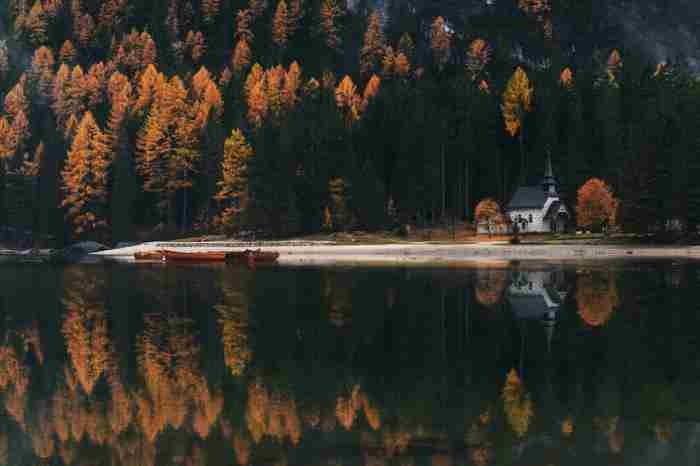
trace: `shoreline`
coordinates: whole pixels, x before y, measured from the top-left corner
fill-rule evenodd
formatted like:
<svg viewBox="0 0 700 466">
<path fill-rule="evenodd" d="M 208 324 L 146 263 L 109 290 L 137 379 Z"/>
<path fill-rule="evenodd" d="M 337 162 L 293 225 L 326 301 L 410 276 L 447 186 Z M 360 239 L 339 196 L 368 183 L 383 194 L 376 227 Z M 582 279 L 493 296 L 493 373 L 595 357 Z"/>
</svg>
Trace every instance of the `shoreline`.
<svg viewBox="0 0 700 466">
<path fill-rule="evenodd" d="M 123 261 L 133 261 L 133 253 L 169 249 L 184 252 L 234 252 L 252 248 L 280 252 L 278 262 L 283 265 L 341 265 L 364 264 L 387 265 L 413 264 L 458 265 L 465 263 L 520 260 L 557 261 L 630 259 L 700 259 L 700 246 L 679 247 L 675 246 L 573 245 L 512 245 L 502 242 L 459 244 L 431 244 L 422 242 L 395 244 L 339 245 L 328 242 L 298 241 L 278 241 L 250 243 L 231 241 L 219 242 L 153 242 L 92 253 L 91 255 Z"/>
</svg>

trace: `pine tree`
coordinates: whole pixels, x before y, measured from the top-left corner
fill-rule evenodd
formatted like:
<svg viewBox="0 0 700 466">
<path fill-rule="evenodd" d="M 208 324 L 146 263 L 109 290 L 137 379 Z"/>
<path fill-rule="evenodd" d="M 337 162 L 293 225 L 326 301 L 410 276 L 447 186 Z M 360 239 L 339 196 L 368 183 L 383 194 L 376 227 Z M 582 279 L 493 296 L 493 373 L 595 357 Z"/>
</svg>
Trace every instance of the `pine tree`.
<svg viewBox="0 0 700 466">
<path fill-rule="evenodd" d="M 289 23 L 287 5 L 285 0 L 279 0 L 274 16 L 272 26 L 272 39 L 275 44 L 281 51 L 285 51 L 289 38 Z"/>
<path fill-rule="evenodd" d="M 89 14 L 86 13 L 79 17 L 76 24 L 75 36 L 80 47 L 86 48 L 90 45 L 94 38 L 95 32 L 95 23 L 93 17 Z"/>
<path fill-rule="evenodd" d="M 73 226 L 76 236 L 93 235 L 107 227 L 106 212 L 108 197 L 108 177 L 111 161 L 102 146 L 103 136 L 91 112 L 86 112 L 79 126 L 69 152 L 65 167 L 62 173 L 62 188 L 65 196 L 61 206 L 67 208 L 66 216 Z"/>
<path fill-rule="evenodd" d="M 361 110 L 364 112 L 367 108 L 369 106 L 370 100 L 377 96 L 379 92 L 381 80 L 375 73 L 369 80 L 365 88 L 363 93 L 363 97 L 361 105 Z"/>
<path fill-rule="evenodd" d="M 167 213 L 168 220 L 172 225 L 175 220 L 175 209 L 174 194 L 180 190 L 186 193 L 193 185 L 191 177 L 195 167 L 195 163 L 199 157 L 197 128 L 195 122 L 197 108 L 190 105 L 186 88 L 178 77 L 173 77 L 158 94 L 150 110 L 144 126 L 141 130 L 137 142 L 138 155 L 137 167 L 144 180 L 144 191 L 155 193 L 158 199 L 157 206 L 161 214 Z M 183 201 L 183 222 L 186 223 L 186 201 Z"/>
<path fill-rule="evenodd" d="M 0 40 L 0 82 L 4 80 L 8 74 L 9 68 L 9 50 L 7 46 L 7 40 Z"/>
<path fill-rule="evenodd" d="M 219 12 L 220 4 L 220 0 L 202 0 L 201 9 L 204 19 L 205 23 L 210 23 L 214 21 Z"/>
<path fill-rule="evenodd" d="M 532 107 L 533 90 L 526 74 L 522 68 L 518 67 L 513 75 L 508 82 L 502 98 L 503 102 L 501 107 L 505 124 L 506 130 L 512 137 L 519 133 L 521 156 L 521 176 L 524 181 L 526 172 L 523 129 L 524 119 L 527 112 L 531 111 Z"/>
<path fill-rule="evenodd" d="M 337 0 L 323 0 L 320 11 L 320 23 L 324 36 L 324 41 L 327 47 L 334 51 L 339 50 L 342 44 L 342 39 L 340 33 L 340 27 L 339 22 L 344 13 L 343 9 L 338 5 Z"/>
<path fill-rule="evenodd" d="M 233 53 L 232 62 L 232 68 L 234 72 L 237 76 L 242 76 L 242 75 L 250 65 L 251 61 L 251 51 L 248 42 L 244 39 L 240 39 L 237 43 Z"/>
<path fill-rule="evenodd" d="M 330 209 L 332 217 L 332 224 L 336 231 L 342 231 L 352 226 L 352 214 L 348 206 L 352 201 L 350 193 L 350 187 L 348 182 L 342 178 L 337 177 L 330 180 L 328 186 L 328 190 L 330 197 Z"/>
<path fill-rule="evenodd" d="M 215 222 L 228 232 L 246 223 L 245 214 L 247 210 L 249 196 L 248 189 L 248 162 L 253 155 L 253 151 L 240 130 L 234 129 L 225 142 L 224 151 L 224 156 L 221 166 L 221 180 L 217 184 L 220 189 L 214 198 L 221 203 L 222 210 Z"/>
<path fill-rule="evenodd" d="M 338 86 L 335 92 L 337 107 L 345 114 L 344 119 L 347 127 L 349 128 L 353 122 L 359 119 L 359 112 L 361 103 L 361 99 L 357 93 L 357 89 L 350 76 L 346 76 Z"/>
<path fill-rule="evenodd" d="M 236 39 L 240 41 L 245 40 L 249 44 L 253 42 L 254 36 L 251 27 L 253 20 L 252 10 L 248 9 L 243 9 L 238 11 L 236 18 Z"/>
<path fill-rule="evenodd" d="M 26 29 L 32 43 L 37 46 L 43 45 L 47 42 L 48 38 L 47 34 L 48 24 L 47 18 L 41 0 L 36 0 L 24 22 L 24 28 Z"/>
<path fill-rule="evenodd" d="M 66 40 L 63 44 L 60 50 L 59 54 L 59 58 L 60 62 L 65 63 L 68 65 L 74 65 L 76 60 L 77 52 L 74 46 L 70 40 Z"/>
<path fill-rule="evenodd" d="M 194 32 L 190 30 L 186 37 L 185 43 L 186 47 L 189 52 L 193 63 L 197 64 L 199 62 L 206 52 L 206 45 L 204 36 L 201 31 Z"/>
<path fill-rule="evenodd" d="M 251 12 L 254 19 L 261 17 L 265 10 L 267 6 L 267 0 L 249 0 L 249 8 Z"/>
<path fill-rule="evenodd" d="M 48 47 L 40 47 L 35 51 L 29 72 L 29 76 L 32 82 L 36 87 L 37 93 L 42 101 L 47 101 L 52 95 L 54 76 L 53 68 L 55 64 L 53 52 Z"/>
<path fill-rule="evenodd" d="M 282 101 L 283 105 L 288 112 L 295 108 L 300 99 L 299 92 L 302 82 L 301 69 L 298 63 L 295 61 L 290 66 L 284 78 L 284 87 L 282 91 Z"/>
<path fill-rule="evenodd" d="M 360 53 L 360 65 L 361 73 L 364 77 L 376 71 L 382 63 L 386 46 L 386 40 L 382 31 L 381 18 L 378 12 L 375 11 L 370 14 L 367 29 L 364 36 L 364 43 Z"/>
<path fill-rule="evenodd" d="M 259 64 L 255 64 L 248 76 L 245 85 L 245 93 L 248 109 L 247 115 L 249 123 L 256 128 L 260 127 L 268 112 L 268 97 L 265 74 Z"/>
<path fill-rule="evenodd" d="M 448 29 L 445 21 L 443 17 L 439 16 L 433 22 L 431 28 L 431 47 L 434 62 L 438 70 L 442 70 L 449 60 L 450 58 L 451 34 Z"/>
</svg>

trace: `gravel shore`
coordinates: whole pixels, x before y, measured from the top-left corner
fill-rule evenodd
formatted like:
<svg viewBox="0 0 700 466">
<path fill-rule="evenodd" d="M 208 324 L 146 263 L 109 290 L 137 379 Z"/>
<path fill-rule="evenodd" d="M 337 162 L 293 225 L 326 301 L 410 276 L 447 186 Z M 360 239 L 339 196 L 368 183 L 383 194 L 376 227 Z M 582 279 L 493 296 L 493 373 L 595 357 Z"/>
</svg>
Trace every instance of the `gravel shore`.
<svg viewBox="0 0 700 466">
<path fill-rule="evenodd" d="M 440 244 L 418 243 L 359 245 L 335 245 L 329 242 L 287 241 L 247 243 L 246 242 L 152 242 L 94 253 L 96 255 L 122 260 L 133 260 L 133 253 L 164 249 L 188 252 L 240 251 L 251 248 L 267 251 L 273 250 L 280 253 L 279 262 L 283 264 L 372 264 L 405 264 L 442 263 L 446 264 L 487 260 L 576 260 L 638 258 L 651 259 L 655 258 L 700 259 L 700 246 L 687 247 L 572 245 L 510 245 L 506 243 Z"/>
</svg>

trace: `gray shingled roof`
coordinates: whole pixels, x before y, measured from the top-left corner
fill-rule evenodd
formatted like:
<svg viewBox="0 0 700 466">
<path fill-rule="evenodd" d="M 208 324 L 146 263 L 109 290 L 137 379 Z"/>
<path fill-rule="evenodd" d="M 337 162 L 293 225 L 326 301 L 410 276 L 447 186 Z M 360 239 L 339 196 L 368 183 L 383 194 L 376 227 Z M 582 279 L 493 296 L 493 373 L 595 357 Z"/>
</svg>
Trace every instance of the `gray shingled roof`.
<svg viewBox="0 0 700 466">
<path fill-rule="evenodd" d="M 547 193 L 539 186 L 526 186 L 518 188 L 509 204 L 507 205 L 507 209 L 512 210 L 512 209 L 535 208 L 543 208 L 547 198 Z"/>
</svg>

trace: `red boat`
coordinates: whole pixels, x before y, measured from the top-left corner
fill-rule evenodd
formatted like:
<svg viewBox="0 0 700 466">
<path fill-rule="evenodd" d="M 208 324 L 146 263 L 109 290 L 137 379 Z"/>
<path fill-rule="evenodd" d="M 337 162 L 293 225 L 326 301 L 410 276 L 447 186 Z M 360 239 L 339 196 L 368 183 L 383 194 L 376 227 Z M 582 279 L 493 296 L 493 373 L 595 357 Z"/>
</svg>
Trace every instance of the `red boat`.
<svg viewBox="0 0 700 466">
<path fill-rule="evenodd" d="M 164 250 L 162 252 L 162 256 L 166 262 L 223 262 L 226 257 L 226 252 L 184 252 Z"/>
<path fill-rule="evenodd" d="M 255 250 L 245 249 L 247 250 L 227 253 L 225 257 L 226 262 L 233 263 L 237 262 L 252 265 L 259 263 L 275 263 L 279 256 L 278 252 Z"/>
<path fill-rule="evenodd" d="M 134 253 L 134 259 L 138 261 L 161 261 L 165 259 L 163 259 L 164 251 L 160 250 L 156 251 L 138 252 Z"/>
</svg>

